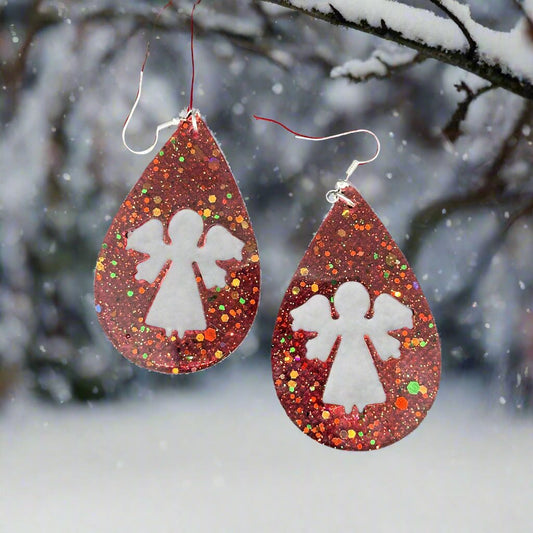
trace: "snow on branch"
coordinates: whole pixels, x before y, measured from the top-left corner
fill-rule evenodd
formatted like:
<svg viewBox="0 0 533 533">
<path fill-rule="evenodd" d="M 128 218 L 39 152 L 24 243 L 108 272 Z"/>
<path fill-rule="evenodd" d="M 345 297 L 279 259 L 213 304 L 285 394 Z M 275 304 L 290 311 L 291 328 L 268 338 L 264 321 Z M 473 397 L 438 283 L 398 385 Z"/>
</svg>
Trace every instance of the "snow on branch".
<svg viewBox="0 0 533 533">
<path fill-rule="evenodd" d="M 395 0 L 265 0 L 298 11 L 333 24 L 357 29 L 409 47 L 423 55 L 456 66 L 473 73 L 489 81 L 491 85 L 504 88 L 528 99 L 533 99 L 533 38 L 531 34 L 529 17 L 523 16 L 512 30 L 507 32 L 493 30 L 472 20 L 469 6 L 454 0 L 428 1 L 440 9 L 447 18 L 435 14 L 425 9 L 412 7 Z M 533 0 L 526 0 L 521 4 L 525 14 L 533 9 Z"/>
<path fill-rule="evenodd" d="M 351 60 L 340 66 L 334 67 L 331 71 L 331 78 L 337 78 L 342 77 L 347 78 L 353 81 L 360 82 L 374 78 L 379 79 L 385 78 L 398 71 L 406 69 L 417 63 L 423 62 L 426 58 L 419 53 L 408 49 L 403 48 L 394 53 L 392 53 L 382 50 L 375 50 L 367 60 Z"/>
</svg>

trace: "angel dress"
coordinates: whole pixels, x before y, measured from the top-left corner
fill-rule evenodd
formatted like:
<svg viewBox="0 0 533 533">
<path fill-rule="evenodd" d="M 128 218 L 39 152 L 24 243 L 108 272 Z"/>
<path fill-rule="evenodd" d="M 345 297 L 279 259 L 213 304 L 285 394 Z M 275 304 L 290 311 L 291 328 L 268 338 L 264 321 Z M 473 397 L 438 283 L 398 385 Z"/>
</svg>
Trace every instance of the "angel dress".
<svg viewBox="0 0 533 533">
<path fill-rule="evenodd" d="M 172 243 L 166 244 L 163 238 L 163 224 L 157 219 L 152 219 L 128 234 L 126 248 L 147 254 L 149 258 L 139 263 L 135 279 L 153 283 L 167 262 L 171 263 L 161 283 L 144 321 L 146 325 L 164 329 L 168 338 L 174 331 L 179 338 L 190 330 L 205 330 L 207 326 L 204 309 L 193 266 L 196 262 L 206 288 L 225 287 L 226 270 L 218 265 L 217 262 L 232 259 L 242 260 L 242 251 L 244 243 L 219 224 L 208 229 L 203 246 L 198 246 L 199 240 L 203 233 L 204 225 L 202 217 L 192 210 L 184 209 L 172 215 L 168 227 L 168 234 Z"/>
<path fill-rule="evenodd" d="M 335 308 L 339 315 L 337 319 L 332 318 L 330 302 L 324 295 L 315 295 L 302 305 L 294 309 L 290 313 L 293 319 L 292 329 L 317 332 L 316 337 L 308 340 L 306 357 L 310 359 L 317 358 L 323 361 L 327 360 L 338 337 L 341 338 L 324 390 L 322 399 L 324 403 L 343 405 L 346 414 L 351 413 L 354 405 L 361 413 L 366 405 L 386 402 L 386 396 L 365 338 L 369 338 L 381 359 L 400 356 L 400 342 L 387 334 L 391 331 L 405 327 L 412 328 L 412 310 L 387 294 L 380 294 L 375 300 L 373 317 L 368 320 L 365 316 L 370 307 L 370 299 L 366 288 L 359 282 L 346 282 L 338 288 L 334 298 Z"/>
</svg>

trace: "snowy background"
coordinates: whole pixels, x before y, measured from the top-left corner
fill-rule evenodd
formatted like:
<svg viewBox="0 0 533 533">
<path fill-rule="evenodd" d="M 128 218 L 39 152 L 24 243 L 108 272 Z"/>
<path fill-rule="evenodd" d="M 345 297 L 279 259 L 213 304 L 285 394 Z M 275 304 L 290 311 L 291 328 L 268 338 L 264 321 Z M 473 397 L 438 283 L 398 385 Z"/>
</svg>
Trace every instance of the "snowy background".
<svg viewBox="0 0 533 533">
<path fill-rule="evenodd" d="M 196 41 L 197 79 L 195 102 L 220 143 L 245 196 L 261 252 L 263 289 L 260 313 L 245 343 L 226 361 L 199 375 L 171 378 L 136 369 L 113 350 L 97 324 L 92 301 L 93 270 L 97 251 L 113 215 L 151 158 L 134 156 L 123 148 L 119 134 L 135 95 L 147 38 L 152 44 L 142 100 L 129 132 L 131 145 L 150 145 L 155 125 L 174 116 L 187 104 L 190 79 L 188 37 L 190 3 L 174 2 L 183 9 L 165 11 L 154 28 L 155 12 L 145 1 L 0 1 L 1 98 L 0 311 L 0 531 L 297 531 L 322 530 L 421 531 L 530 531 L 533 490 L 533 437 L 531 364 L 533 360 L 532 277 L 533 147 L 531 102 L 504 89 L 489 89 L 473 100 L 459 129 L 448 126 L 465 95 L 453 86 L 463 82 L 475 93 L 487 83 L 478 77 L 432 59 L 416 59 L 413 52 L 392 43 L 269 4 L 240 0 L 205 0 L 197 10 Z M 344 453 L 317 445 L 294 428 L 276 399 L 269 368 L 270 337 L 281 297 L 306 246 L 330 206 L 323 197 L 355 157 L 363 158 L 374 149 L 370 140 L 353 137 L 317 144 L 296 140 L 273 125 L 252 121 L 252 113 L 275 118 L 308 135 L 325 135 L 359 127 L 375 130 L 382 142 L 382 156 L 373 164 L 358 170 L 353 181 L 390 230 L 412 264 L 434 312 L 443 345 L 443 385 L 432 411 L 418 430 L 392 447 L 373 453 Z M 503 33 L 525 24 L 522 11 L 511 0 L 468 1 L 476 22 Z M 443 16 L 431 3 L 421 0 L 406 3 Z M 527 39 L 523 37 L 519 54 L 527 64 Z M 370 78 L 362 84 L 350 81 L 346 76 Z"/>
</svg>

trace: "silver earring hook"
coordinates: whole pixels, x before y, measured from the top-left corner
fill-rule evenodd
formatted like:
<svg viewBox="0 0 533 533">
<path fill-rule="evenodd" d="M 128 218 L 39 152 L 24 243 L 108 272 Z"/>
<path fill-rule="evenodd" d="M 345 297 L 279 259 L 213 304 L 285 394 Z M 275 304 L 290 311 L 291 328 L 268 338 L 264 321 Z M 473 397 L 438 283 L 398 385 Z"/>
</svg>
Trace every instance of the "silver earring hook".
<svg viewBox="0 0 533 533">
<path fill-rule="evenodd" d="M 351 207 L 355 206 L 354 202 L 349 199 L 341 191 L 350 185 L 349 179 L 358 167 L 373 162 L 380 155 L 381 145 L 379 139 L 375 133 L 366 129 L 357 129 L 323 137 L 315 137 L 303 135 L 289 128 L 282 123 L 276 120 L 264 117 L 253 115 L 256 120 L 262 120 L 274 123 L 282 127 L 299 139 L 306 140 L 315 141 L 315 142 L 333 139 L 357 133 L 365 133 L 371 135 L 374 139 L 376 143 L 376 150 L 373 156 L 369 159 L 361 161 L 354 159 L 346 171 L 346 179 L 336 182 L 336 188 L 327 192 L 326 196 L 327 202 L 334 203 L 340 199 L 346 203 Z"/>
<path fill-rule="evenodd" d="M 133 150 L 128 144 L 126 140 L 126 133 L 127 129 L 136 109 L 142 94 L 142 87 L 145 61 L 142 68 L 140 74 L 138 89 L 136 98 L 131 110 L 124 124 L 122 131 L 122 141 L 125 147 L 132 153 L 138 155 L 144 155 L 150 153 L 155 147 L 157 145 L 160 131 L 169 127 L 176 126 L 186 117 L 177 117 L 156 126 L 155 139 L 151 146 L 143 150 Z"/>
<path fill-rule="evenodd" d="M 198 132 L 196 116 L 197 111 L 193 107 L 193 96 L 195 75 L 194 44 L 194 13 L 196 6 L 203 0 L 196 0 L 193 5 L 191 11 L 190 44 L 192 71 L 189 106 L 179 114 L 179 116 L 156 126 L 155 139 L 151 146 L 143 150 L 134 150 L 127 144 L 126 137 L 126 132 L 141 97 L 144 71 L 150 51 L 150 42 L 147 43 L 146 51 L 144 61 L 140 73 L 137 95 L 135 101 L 125 122 L 122 131 L 122 142 L 127 149 L 134 154 L 139 155 L 145 155 L 152 151 L 158 143 L 159 133 L 166 128 L 179 125 L 182 120 L 187 120 L 190 116 L 194 131 Z M 156 18 L 156 22 L 168 6 L 175 7 L 171 0 L 162 7 Z"/>
</svg>

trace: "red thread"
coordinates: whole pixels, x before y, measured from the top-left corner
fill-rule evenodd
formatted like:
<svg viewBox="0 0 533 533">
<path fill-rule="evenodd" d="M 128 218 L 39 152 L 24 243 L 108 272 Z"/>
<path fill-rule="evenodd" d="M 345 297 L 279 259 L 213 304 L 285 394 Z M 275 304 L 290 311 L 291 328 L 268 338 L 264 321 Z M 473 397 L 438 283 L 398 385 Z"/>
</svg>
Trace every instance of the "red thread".
<svg viewBox="0 0 533 533">
<path fill-rule="evenodd" d="M 193 109 L 193 98 L 195 75 L 194 47 L 194 13 L 196 6 L 200 4 L 202 0 L 197 0 L 194 4 L 191 11 L 191 18 L 190 41 L 191 59 L 192 71 L 191 84 L 190 95 L 190 99 L 188 109 L 189 112 Z"/>
<path fill-rule="evenodd" d="M 316 137 L 304 135 L 293 130 L 288 127 L 282 123 L 276 120 L 269 118 L 253 115 L 253 117 L 257 120 L 261 120 L 273 123 L 278 125 L 285 129 L 287 131 L 299 137 L 310 139 L 318 140 L 320 139 L 324 139 L 327 137 Z"/>
</svg>

